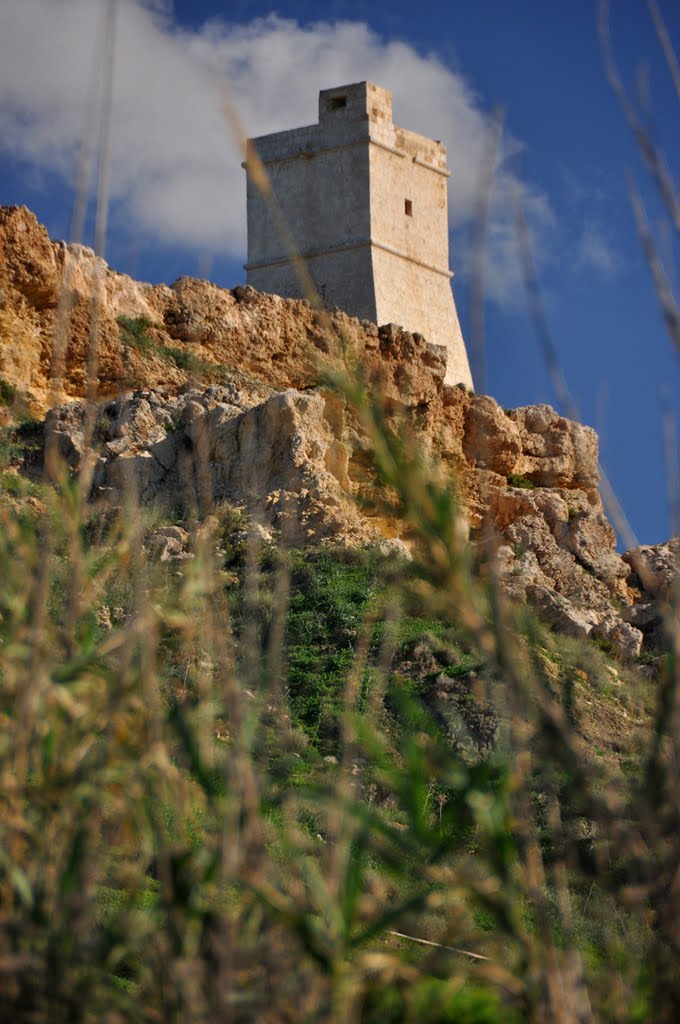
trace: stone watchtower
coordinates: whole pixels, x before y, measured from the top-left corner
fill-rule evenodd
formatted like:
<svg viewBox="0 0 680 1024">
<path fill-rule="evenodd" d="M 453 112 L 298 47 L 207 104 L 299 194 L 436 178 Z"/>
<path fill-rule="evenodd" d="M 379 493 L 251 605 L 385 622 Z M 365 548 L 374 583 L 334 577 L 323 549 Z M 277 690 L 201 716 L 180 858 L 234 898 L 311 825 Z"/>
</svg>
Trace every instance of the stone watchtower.
<svg viewBox="0 0 680 1024">
<path fill-rule="evenodd" d="M 253 144 L 268 173 L 274 194 L 296 245 L 325 304 L 380 324 L 394 322 L 436 344 L 446 347 L 448 354 L 446 382 L 473 385 L 450 282 L 448 234 L 446 151 L 442 144 L 393 125 L 391 92 L 366 82 L 322 91 L 319 96 L 319 123 L 254 139 Z M 247 282 L 259 290 L 299 298 L 303 291 L 270 207 L 249 174 L 247 188 L 248 245 Z"/>
</svg>

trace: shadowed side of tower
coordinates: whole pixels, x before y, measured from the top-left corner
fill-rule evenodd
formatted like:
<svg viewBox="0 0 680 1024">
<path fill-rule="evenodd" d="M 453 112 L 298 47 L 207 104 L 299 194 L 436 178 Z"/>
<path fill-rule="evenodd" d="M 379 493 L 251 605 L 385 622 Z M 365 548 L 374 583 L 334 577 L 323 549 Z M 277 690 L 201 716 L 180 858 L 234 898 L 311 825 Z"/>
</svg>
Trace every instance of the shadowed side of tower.
<svg viewBox="0 0 680 1024">
<path fill-rule="evenodd" d="M 380 324 L 393 322 L 447 348 L 447 383 L 473 385 L 451 287 L 448 260 L 447 170 L 445 149 L 441 144 L 393 125 L 391 92 L 366 82 L 322 91 L 319 97 L 319 123 L 254 139 L 253 144 L 268 173 L 274 193 L 294 241 L 325 304 Z M 248 235 L 247 281 L 259 290 L 294 297 L 302 296 L 302 288 L 271 209 L 248 174 L 247 195 Z"/>
</svg>

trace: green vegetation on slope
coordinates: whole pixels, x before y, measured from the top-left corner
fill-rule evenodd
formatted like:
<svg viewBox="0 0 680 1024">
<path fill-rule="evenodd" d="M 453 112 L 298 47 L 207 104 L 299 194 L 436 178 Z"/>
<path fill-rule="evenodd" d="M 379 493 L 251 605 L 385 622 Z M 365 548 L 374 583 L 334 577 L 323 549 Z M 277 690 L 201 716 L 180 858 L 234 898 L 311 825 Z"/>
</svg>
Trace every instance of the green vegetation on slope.
<svg viewBox="0 0 680 1024">
<path fill-rule="evenodd" d="M 220 536 L 211 538 L 191 523 L 193 559 L 156 562 L 152 537 L 163 513 L 93 509 L 64 469 L 54 488 L 18 481 L 26 453 L 13 451 L 2 493 L 0 629 L 3 803 L 0 812 L 0 1017 L 18 1021 L 303 1020 L 520 1022 L 554 1019 L 555 996 L 589 1000 L 601 1020 L 642 1021 L 678 983 L 677 961 L 667 955 L 673 924 L 668 888 L 674 841 L 670 732 L 677 663 L 670 654 L 652 679 L 616 664 L 600 649 L 550 633 L 479 578 L 456 525 L 455 499 L 385 430 L 375 438 L 383 476 L 412 523 L 416 557 L 409 563 L 368 552 L 324 549 L 288 553 L 248 541 L 242 513 L 219 509 Z"/>
<path fill-rule="evenodd" d="M 121 344 L 144 355 L 156 355 L 165 362 L 171 364 L 193 376 L 202 380 L 220 382 L 230 373 L 227 367 L 204 360 L 185 348 L 160 344 L 155 341 L 152 333 L 156 326 L 153 321 L 144 316 L 132 317 L 122 315 L 117 318 L 120 334 Z"/>
</svg>

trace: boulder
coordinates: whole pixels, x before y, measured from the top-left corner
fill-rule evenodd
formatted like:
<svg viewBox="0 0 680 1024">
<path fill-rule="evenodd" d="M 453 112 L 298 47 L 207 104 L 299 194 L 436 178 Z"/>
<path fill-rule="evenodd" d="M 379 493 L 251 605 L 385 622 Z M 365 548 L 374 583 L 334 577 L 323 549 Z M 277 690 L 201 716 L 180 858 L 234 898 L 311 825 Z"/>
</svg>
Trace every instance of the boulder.
<svg viewBox="0 0 680 1024">
<path fill-rule="evenodd" d="M 651 546 L 642 546 L 629 550 L 623 555 L 623 559 L 632 569 L 634 585 L 639 586 L 642 591 L 654 598 L 667 599 L 677 587 L 680 580 L 680 535 L 672 538 L 669 542 Z"/>
<path fill-rule="evenodd" d="M 593 627 L 593 636 L 610 644 L 613 651 L 621 658 L 626 661 L 632 661 L 640 655 L 644 637 L 641 630 L 623 620 L 620 616 L 613 614 L 608 614 Z"/>
<path fill-rule="evenodd" d="M 0 207 L 0 290 L 5 291 L 5 301 L 9 302 L 11 291 L 20 296 L 37 311 L 56 306 L 58 298 L 59 273 L 53 245 L 46 230 L 31 211 L 22 206 Z"/>
<path fill-rule="evenodd" d="M 53 409 L 48 412 L 44 426 L 45 441 L 48 446 L 52 445 L 57 454 L 72 470 L 76 471 L 80 469 L 85 449 L 85 424 L 87 412 L 87 404 L 83 401 L 77 401 Z"/>
<path fill-rule="evenodd" d="M 512 409 L 508 415 L 516 425 L 520 436 L 522 454 L 515 467 L 515 472 L 541 487 L 580 488 L 596 488 L 599 479 L 597 435 L 593 429 L 561 416 L 547 404 Z"/>
<path fill-rule="evenodd" d="M 468 408 L 464 426 L 463 450 L 468 463 L 477 468 L 490 470 L 504 477 L 513 473 L 522 451 L 522 447 L 519 430 L 513 421 L 492 398 L 485 396 L 475 396 Z"/>
<path fill-rule="evenodd" d="M 566 634 L 584 639 L 590 637 L 597 620 L 597 614 L 587 609 L 575 607 L 570 601 L 549 587 L 532 584 L 526 588 L 527 597 L 540 617 L 547 623 L 557 628 Z"/>
<path fill-rule="evenodd" d="M 175 525 L 156 529 L 150 536 L 148 540 L 148 546 L 154 557 L 163 563 L 187 561 L 193 559 L 194 555 L 187 550 L 189 539 L 189 533 L 180 527 Z"/>
</svg>

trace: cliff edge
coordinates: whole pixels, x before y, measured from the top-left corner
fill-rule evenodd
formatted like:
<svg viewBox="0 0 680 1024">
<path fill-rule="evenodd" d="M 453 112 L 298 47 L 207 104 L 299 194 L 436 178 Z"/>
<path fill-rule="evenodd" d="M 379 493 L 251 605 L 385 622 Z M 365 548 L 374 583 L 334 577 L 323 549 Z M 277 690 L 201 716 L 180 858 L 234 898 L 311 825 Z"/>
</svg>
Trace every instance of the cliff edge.
<svg viewBox="0 0 680 1024">
<path fill-rule="evenodd" d="M 143 284 L 112 270 L 88 248 L 52 241 L 32 213 L 22 206 L 0 208 L 0 379 L 5 429 L 11 429 L 19 405 L 44 423 L 73 472 L 78 472 L 88 444 L 87 366 L 97 377 L 93 497 L 119 500 L 131 484 L 143 502 L 165 502 L 213 516 L 226 504 L 245 510 L 272 539 L 283 534 L 289 543 L 383 544 L 409 556 L 408 528 L 380 497 L 368 438 L 353 407 L 327 383 L 329 375 L 357 366 L 396 431 L 414 440 L 424 456 L 456 480 L 470 541 L 492 538 L 496 569 L 506 589 L 518 600 L 529 600 L 547 622 L 574 635 L 596 637 L 626 658 L 636 658 L 661 626 L 659 607 L 676 576 L 678 541 L 621 555 L 598 493 L 598 438 L 592 429 L 564 418 L 546 404 L 504 411 L 492 398 L 445 385 L 445 350 L 392 324 L 380 327 L 333 310 L 321 317 L 307 302 L 259 293 L 246 285 L 227 291 L 208 282 L 183 277 L 171 286 Z M 8 470 L 24 472 L 20 458 Z"/>
</svg>

